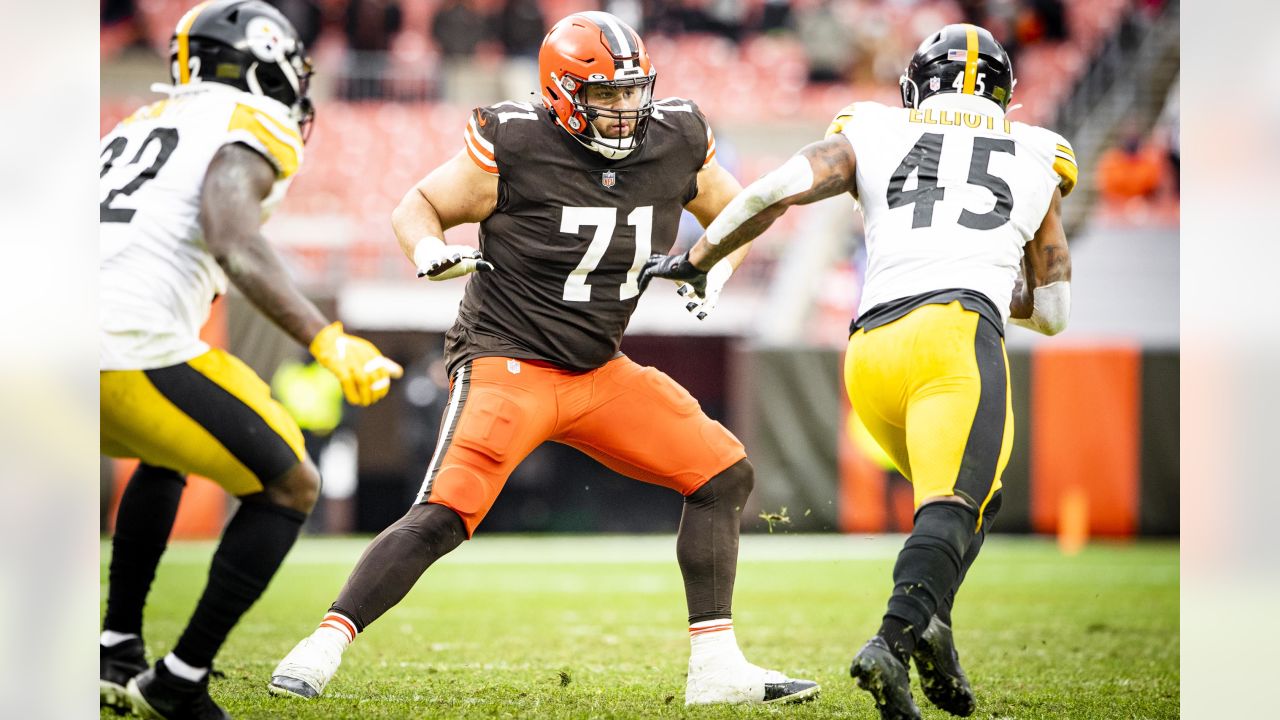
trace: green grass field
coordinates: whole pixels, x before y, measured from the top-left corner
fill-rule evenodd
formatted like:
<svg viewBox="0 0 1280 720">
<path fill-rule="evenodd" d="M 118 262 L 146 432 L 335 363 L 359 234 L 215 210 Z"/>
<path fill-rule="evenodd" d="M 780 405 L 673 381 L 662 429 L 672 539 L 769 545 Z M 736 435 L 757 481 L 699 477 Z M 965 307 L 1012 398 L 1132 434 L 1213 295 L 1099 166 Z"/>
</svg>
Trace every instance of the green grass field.
<svg viewBox="0 0 1280 720">
<path fill-rule="evenodd" d="M 311 703 L 269 697 L 264 687 L 277 660 L 316 626 L 368 539 L 302 539 L 261 601 L 246 615 L 220 654 L 211 692 L 236 718 L 740 718 L 744 717 L 877 718 L 870 700 L 848 677 L 849 659 L 878 625 L 901 537 L 744 536 L 735 599 L 735 630 L 749 660 L 822 683 L 822 696 L 812 704 L 782 707 L 685 709 L 682 696 L 688 651 L 683 591 L 671 536 L 478 537 L 435 565 L 403 603 L 370 627 L 352 646 L 323 699 Z M 1179 571 L 1177 543 L 1094 544 L 1078 557 L 1062 557 L 1050 541 L 996 536 L 990 540 L 959 598 L 955 615 L 957 643 L 979 698 L 979 718 L 1176 718 L 1179 712 Z M 171 649 L 204 584 L 212 543 L 175 543 L 163 558 L 146 617 L 145 635 L 152 658 Z M 951 717 L 929 706 L 915 686 L 926 719 Z M 110 546 L 104 542 L 102 569 L 104 603 Z"/>
</svg>

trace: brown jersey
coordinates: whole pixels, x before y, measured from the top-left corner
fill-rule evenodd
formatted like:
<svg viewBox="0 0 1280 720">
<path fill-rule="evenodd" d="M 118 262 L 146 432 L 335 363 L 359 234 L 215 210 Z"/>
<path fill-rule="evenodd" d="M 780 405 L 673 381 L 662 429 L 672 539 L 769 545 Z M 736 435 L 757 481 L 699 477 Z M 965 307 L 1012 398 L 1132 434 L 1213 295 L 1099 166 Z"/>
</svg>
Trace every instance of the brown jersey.
<svg viewBox="0 0 1280 720">
<path fill-rule="evenodd" d="M 584 371 L 599 367 L 617 355 L 623 333 L 638 302 L 638 274 L 651 253 L 668 253 L 674 242 L 682 208 L 697 195 L 696 175 L 714 157 L 714 140 L 706 120 L 693 102 L 674 98 L 656 102 L 642 146 L 625 158 L 613 162 L 577 143 L 544 108 L 509 101 L 474 110 L 464 135 L 468 154 L 479 167 L 500 177 L 496 210 L 480 224 L 480 249 L 495 271 L 470 275 L 456 323 L 446 335 L 446 357 L 450 372 L 461 363 L 477 357 L 496 356 L 543 360 L 569 370 Z"/>
</svg>

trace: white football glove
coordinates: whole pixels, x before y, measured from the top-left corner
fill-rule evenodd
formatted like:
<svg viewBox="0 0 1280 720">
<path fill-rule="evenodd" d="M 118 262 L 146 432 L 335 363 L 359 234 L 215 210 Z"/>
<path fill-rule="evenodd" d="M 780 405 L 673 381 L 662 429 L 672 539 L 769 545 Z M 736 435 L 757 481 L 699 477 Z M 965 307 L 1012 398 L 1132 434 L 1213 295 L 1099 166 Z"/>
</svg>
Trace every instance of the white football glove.
<svg viewBox="0 0 1280 720">
<path fill-rule="evenodd" d="M 734 271 L 734 267 L 727 257 L 718 262 L 707 272 L 705 285 L 700 293 L 692 283 L 681 284 L 677 290 L 678 294 L 691 300 L 686 305 L 686 310 L 695 315 L 698 320 L 704 320 L 713 311 L 717 304 L 724 286 Z"/>
<path fill-rule="evenodd" d="M 425 277 L 433 281 L 447 280 L 478 271 L 483 272 L 492 271 L 495 267 L 483 258 L 478 249 L 463 245 L 447 245 L 437 238 L 429 237 L 419 241 L 414 250 L 414 261 L 417 268 L 418 277 Z"/>
</svg>

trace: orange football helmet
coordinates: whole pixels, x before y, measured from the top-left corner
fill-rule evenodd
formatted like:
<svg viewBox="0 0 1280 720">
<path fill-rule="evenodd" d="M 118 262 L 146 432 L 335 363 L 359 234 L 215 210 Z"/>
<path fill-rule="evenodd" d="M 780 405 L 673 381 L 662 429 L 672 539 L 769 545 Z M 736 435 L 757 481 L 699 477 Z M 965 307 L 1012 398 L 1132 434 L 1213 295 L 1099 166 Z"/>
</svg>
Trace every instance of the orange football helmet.
<svg viewBox="0 0 1280 720">
<path fill-rule="evenodd" d="M 539 54 L 539 78 L 543 103 L 556 117 L 558 124 L 583 145 L 611 159 L 622 159 L 641 146 L 653 107 L 653 90 L 656 74 L 642 40 L 634 30 L 614 15 L 598 11 L 574 13 L 556 23 L 544 39 Z M 586 89 L 592 85 L 641 88 L 640 106 L 632 111 L 589 105 Z M 603 136 L 591 121 L 600 117 L 626 122 L 632 129 L 631 135 L 615 137 Z"/>
</svg>

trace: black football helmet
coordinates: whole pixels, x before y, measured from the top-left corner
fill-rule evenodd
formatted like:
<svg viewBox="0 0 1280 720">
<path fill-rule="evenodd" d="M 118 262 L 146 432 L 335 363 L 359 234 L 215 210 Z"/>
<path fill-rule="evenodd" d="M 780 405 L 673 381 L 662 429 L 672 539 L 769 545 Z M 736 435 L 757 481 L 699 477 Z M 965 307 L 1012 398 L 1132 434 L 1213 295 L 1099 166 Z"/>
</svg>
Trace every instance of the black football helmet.
<svg viewBox="0 0 1280 720">
<path fill-rule="evenodd" d="M 926 98 L 934 94 L 954 92 L 985 97 L 1007 110 L 1016 83 L 1010 58 L 1002 46 L 986 29 L 970 24 L 951 24 L 928 36 L 917 49 L 900 79 L 900 89 L 904 107 L 915 108 Z"/>
<path fill-rule="evenodd" d="M 307 93 L 313 68 L 295 29 L 283 14 L 262 0 L 216 0 L 197 5 L 184 14 L 176 28 L 170 45 L 170 72 L 173 85 L 180 86 L 195 82 L 216 82 L 230 85 L 244 91 L 272 98 L 291 108 L 306 138 L 315 110 Z"/>
</svg>

